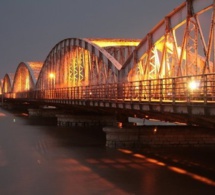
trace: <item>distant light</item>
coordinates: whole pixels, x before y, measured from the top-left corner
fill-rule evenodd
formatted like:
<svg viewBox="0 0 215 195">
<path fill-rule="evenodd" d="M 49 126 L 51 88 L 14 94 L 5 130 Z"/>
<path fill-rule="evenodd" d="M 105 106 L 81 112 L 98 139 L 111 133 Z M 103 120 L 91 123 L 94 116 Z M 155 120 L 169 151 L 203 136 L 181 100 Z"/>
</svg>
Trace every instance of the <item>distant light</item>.
<svg viewBox="0 0 215 195">
<path fill-rule="evenodd" d="M 122 122 L 118 122 L 117 124 L 118 128 L 122 128 L 123 125 Z"/>
<path fill-rule="evenodd" d="M 154 127 L 153 132 L 156 133 L 157 131 L 157 127 Z"/>
</svg>

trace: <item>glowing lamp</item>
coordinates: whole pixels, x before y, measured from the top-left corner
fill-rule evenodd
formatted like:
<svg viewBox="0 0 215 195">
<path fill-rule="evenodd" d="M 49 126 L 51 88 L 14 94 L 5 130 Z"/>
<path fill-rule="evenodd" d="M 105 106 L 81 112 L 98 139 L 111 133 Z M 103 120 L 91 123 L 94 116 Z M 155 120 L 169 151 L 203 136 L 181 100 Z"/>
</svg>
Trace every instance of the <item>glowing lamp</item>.
<svg viewBox="0 0 215 195">
<path fill-rule="evenodd" d="M 55 74 L 54 73 L 50 73 L 49 76 L 49 78 L 53 79 L 55 76 Z"/>
<path fill-rule="evenodd" d="M 199 82 L 192 80 L 194 81 L 190 81 L 188 86 L 190 86 L 188 87 L 192 90 L 195 90 L 199 88 Z"/>
</svg>

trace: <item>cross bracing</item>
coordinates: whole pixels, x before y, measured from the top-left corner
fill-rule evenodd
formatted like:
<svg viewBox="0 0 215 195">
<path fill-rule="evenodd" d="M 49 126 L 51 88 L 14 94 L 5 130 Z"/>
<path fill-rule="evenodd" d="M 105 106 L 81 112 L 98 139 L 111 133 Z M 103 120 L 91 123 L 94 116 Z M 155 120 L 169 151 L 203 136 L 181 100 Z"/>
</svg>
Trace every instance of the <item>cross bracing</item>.
<svg viewBox="0 0 215 195">
<path fill-rule="evenodd" d="M 214 60 L 215 58 L 215 37 L 214 25 L 215 19 L 215 4 L 214 0 L 187 0 L 164 17 L 142 40 L 130 39 L 91 39 L 71 38 L 63 40 L 56 44 L 50 51 L 40 69 L 35 78 L 35 73 L 30 66 L 20 64 L 16 71 L 13 83 L 9 84 L 9 80 L 6 76 L 3 82 L 1 92 L 22 92 L 30 90 L 40 90 L 57 89 L 71 87 L 80 87 L 121 83 L 127 86 L 129 82 L 148 81 L 153 84 L 150 89 L 153 94 L 158 94 L 162 83 L 176 86 L 181 93 L 185 93 L 186 85 L 187 81 L 172 83 L 171 78 L 188 78 L 191 80 L 196 75 L 214 74 L 215 70 Z M 164 85 L 162 88 L 162 93 L 171 93 Z M 213 86 L 214 77 L 210 75 L 208 82 Z M 150 85 L 143 85 L 144 90 L 149 90 Z M 203 78 L 200 77 L 199 83 L 203 88 Z M 212 86 L 207 91 L 213 92 Z M 155 79 L 165 79 L 161 82 Z"/>
</svg>

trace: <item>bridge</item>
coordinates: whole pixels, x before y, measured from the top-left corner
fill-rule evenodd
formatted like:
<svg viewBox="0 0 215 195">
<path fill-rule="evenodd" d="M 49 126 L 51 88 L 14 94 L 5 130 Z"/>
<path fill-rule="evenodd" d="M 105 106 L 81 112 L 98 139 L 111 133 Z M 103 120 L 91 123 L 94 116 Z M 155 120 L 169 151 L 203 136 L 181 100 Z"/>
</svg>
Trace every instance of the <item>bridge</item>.
<svg viewBox="0 0 215 195">
<path fill-rule="evenodd" d="M 32 104 L 36 103 L 49 105 L 62 106 L 69 108 L 76 107 L 85 108 L 101 112 L 118 113 L 119 115 L 132 116 L 150 119 L 150 118 L 173 122 L 181 122 L 189 124 L 211 127 L 215 126 L 215 34 L 215 0 L 187 0 L 168 14 L 149 32 L 146 35 L 142 40 L 132 39 L 99 39 L 71 38 L 65 39 L 56 44 L 48 54 L 44 62 L 21 62 L 18 66 L 14 74 L 7 73 L 2 80 L 0 90 L 2 103 L 7 102 L 19 102 Z"/>
</svg>

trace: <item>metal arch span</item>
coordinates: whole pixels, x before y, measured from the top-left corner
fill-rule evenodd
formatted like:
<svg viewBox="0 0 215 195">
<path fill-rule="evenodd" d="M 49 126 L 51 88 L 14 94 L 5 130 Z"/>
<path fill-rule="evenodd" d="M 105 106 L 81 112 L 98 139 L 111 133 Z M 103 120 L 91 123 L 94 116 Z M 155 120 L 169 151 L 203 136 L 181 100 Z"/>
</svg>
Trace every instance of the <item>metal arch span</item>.
<svg viewBox="0 0 215 195">
<path fill-rule="evenodd" d="M 21 62 L 18 66 L 16 70 L 12 87 L 12 92 L 14 93 L 27 91 L 34 90 L 38 75 L 41 69 L 42 65 L 42 63 L 40 62 Z"/>
<path fill-rule="evenodd" d="M 93 42 L 93 40 L 86 39 L 72 38 L 63 40 L 55 45 L 48 55 L 41 70 L 36 87 L 36 89 L 47 89 L 67 87 L 82 86 L 105 84 L 116 82 L 118 82 L 118 75 L 122 65 L 112 56 L 103 48 Z"/>
<path fill-rule="evenodd" d="M 121 80 L 126 80 L 135 81 L 149 79 L 167 78 L 172 77 L 195 75 L 211 73 L 215 71 L 214 58 L 214 51 L 215 46 L 214 42 L 215 38 L 214 35 L 215 13 L 214 15 L 215 4 L 214 0 L 187 0 L 169 14 L 148 33 L 124 64 L 120 73 Z"/>
<path fill-rule="evenodd" d="M 6 74 L 3 79 L 2 88 L 2 94 L 6 93 L 10 93 L 12 89 L 13 80 L 14 76 L 13 74 Z"/>
</svg>

